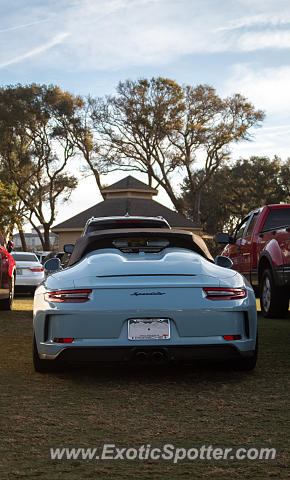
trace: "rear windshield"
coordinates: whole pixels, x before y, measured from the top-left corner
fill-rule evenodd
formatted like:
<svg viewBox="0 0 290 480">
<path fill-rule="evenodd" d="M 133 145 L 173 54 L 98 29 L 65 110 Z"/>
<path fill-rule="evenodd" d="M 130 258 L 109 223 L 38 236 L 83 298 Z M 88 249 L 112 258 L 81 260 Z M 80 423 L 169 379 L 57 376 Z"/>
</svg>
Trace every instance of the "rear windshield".
<svg viewBox="0 0 290 480">
<path fill-rule="evenodd" d="M 274 229 L 279 227 L 288 226 L 290 225 L 290 208 L 281 208 L 277 209 L 271 209 L 268 215 L 263 226 L 263 231 Z"/>
<path fill-rule="evenodd" d="M 101 222 L 91 223 L 87 226 L 86 233 L 91 233 L 95 231 L 107 229 L 126 228 L 126 229 L 131 228 L 169 228 L 166 222 L 161 221 L 127 220 L 115 220 L 111 222 Z"/>
<path fill-rule="evenodd" d="M 124 252 L 129 253 L 136 253 L 141 251 L 148 252 L 159 252 L 163 249 L 169 246 L 170 244 L 169 240 L 164 238 L 156 238 L 152 237 L 148 238 L 144 237 L 134 237 L 126 239 L 122 238 L 114 239 L 112 242 L 113 246 Z"/>
<path fill-rule="evenodd" d="M 26 261 L 35 262 L 39 262 L 39 261 L 35 254 L 34 256 L 32 253 L 32 255 L 24 253 L 13 253 L 12 255 L 15 261 Z"/>
</svg>

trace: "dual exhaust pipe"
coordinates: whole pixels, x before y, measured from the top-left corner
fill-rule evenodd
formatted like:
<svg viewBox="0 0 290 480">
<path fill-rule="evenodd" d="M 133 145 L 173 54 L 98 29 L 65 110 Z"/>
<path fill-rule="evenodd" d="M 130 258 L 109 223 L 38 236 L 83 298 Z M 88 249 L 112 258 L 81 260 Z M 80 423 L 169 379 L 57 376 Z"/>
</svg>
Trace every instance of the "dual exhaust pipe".
<svg viewBox="0 0 290 480">
<path fill-rule="evenodd" d="M 169 360 L 168 359 L 167 353 L 159 350 L 155 350 L 157 351 L 150 352 L 142 351 L 138 351 L 135 355 L 135 360 L 139 363 L 149 363 L 149 362 L 157 364 L 159 363 L 163 363 Z"/>
</svg>

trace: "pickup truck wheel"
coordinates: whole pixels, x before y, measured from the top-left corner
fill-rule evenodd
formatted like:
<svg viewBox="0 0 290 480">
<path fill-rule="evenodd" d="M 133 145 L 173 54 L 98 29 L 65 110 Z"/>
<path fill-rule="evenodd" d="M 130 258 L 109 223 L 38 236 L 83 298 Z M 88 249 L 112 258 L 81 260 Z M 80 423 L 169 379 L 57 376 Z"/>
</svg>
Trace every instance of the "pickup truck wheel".
<svg viewBox="0 0 290 480">
<path fill-rule="evenodd" d="M 272 318 L 274 317 L 283 318 L 287 314 L 289 306 L 289 293 L 282 287 L 278 287 L 275 283 L 273 276 L 272 271 L 268 269 L 265 269 L 262 275 L 260 287 L 260 298 L 261 310 L 264 317 Z"/>
</svg>

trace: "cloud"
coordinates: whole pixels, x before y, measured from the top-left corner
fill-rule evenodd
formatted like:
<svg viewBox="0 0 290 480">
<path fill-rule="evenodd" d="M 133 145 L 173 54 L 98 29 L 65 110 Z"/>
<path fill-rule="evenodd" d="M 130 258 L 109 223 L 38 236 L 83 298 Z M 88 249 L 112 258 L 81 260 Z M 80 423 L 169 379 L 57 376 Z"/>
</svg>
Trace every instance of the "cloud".
<svg viewBox="0 0 290 480">
<path fill-rule="evenodd" d="M 290 48 L 290 30 L 286 31 L 275 31 L 267 30 L 262 32 L 253 32 L 242 35 L 238 40 L 238 45 L 240 50 L 248 52 L 257 50 L 270 48 L 271 49 L 279 49 Z"/>
<path fill-rule="evenodd" d="M 249 142 L 244 142 L 234 145 L 232 149 L 233 154 L 232 158 L 242 157 L 246 158 L 252 155 L 263 155 L 271 157 L 277 155 L 284 160 L 290 156 L 289 142 L 290 128 L 290 116 L 289 112 L 290 98 L 290 66 L 283 66 L 272 68 L 261 68 L 257 65 L 245 64 L 235 64 L 231 72 L 223 86 L 222 95 L 225 96 L 238 92 L 244 95 L 254 104 L 256 108 L 264 110 L 266 114 L 266 118 L 261 128 L 252 130 L 253 137 L 253 141 Z"/>
<path fill-rule="evenodd" d="M 238 92 L 246 96 L 257 108 L 261 108 L 265 110 L 267 115 L 281 113 L 279 114 L 289 115 L 290 95 L 290 66 L 284 66 L 272 68 L 259 68 L 249 64 L 237 64 L 233 66 L 231 73 L 224 84 L 223 89 L 224 94 Z"/>
<path fill-rule="evenodd" d="M 182 5 L 177 6 L 175 2 L 164 0 L 112 0 L 93 2 L 86 0 L 77 2 L 70 11 L 66 11 L 65 22 L 65 29 L 71 36 L 41 62 L 55 64 L 61 61 L 64 69 L 76 71 L 85 71 L 117 69 L 128 66 L 164 64 L 182 55 L 190 54 L 196 50 L 201 51 L 208 48 L 208 39 L 199 33 L 199 29 L 187 19 Z M 190 11 L 191 21 L 196 22 L 194 11 Z M 181 4 L 188 5 L 187 0 L 181 0 Z"/>
<path fill-rule="evenodd" d="M 19 56 L 13 58 L 5 62 L 1 63 L 0 64 L 0 68 L 2 68 L 10 65 L 16 63 L 22 62 L 27 59 L 45 52 L 48 50 L 61 43 L 68 35 L 67 33 L 62 33 L 57 35 L 49 41 L 23 54 Z"/>
<path fill-rule="evenodd" d="M 243 158 L 248 158 L 251 156 L 266 156 L 272 158 L 276 155 L 283 160 L 285 160 L 290 157 L 289 143 L 290 125 L 289 123 L 283 125 L 267 126 L 254 131 L 254 141 L 248 142 L 244 142 L 237 144 L 232 147 L 232 159 Z"/>
<path fill-rule="evenodd" d="M 290 9 L 283 0 L 269 1 L 265 0 L 261 10 L 261 2 L 253 1 L 247 4 L 247 0 L 224 0 L 222 8 L 219 0 L 152 0 L 73 0 L 69 2 L 62 0 L 52 0 L 46 4 L 28 0 L 24 10 L 23 3 L 19 2 L 22 8 L 12 10 L 8 16 L 10 27 L 6 29 L 5 43 L 0 35 L 0 65 L 6 66 L 37 56 L 37 65 L 47 69 L 59 64 L 64 71 L 91 71 L 110 70 L 147 65 L 154 66 L 173 62 L 185 55 L 226 52 L 252 52 L 259 49 L 280 48 L 290 48 Z M 37 44 L 48 47 L 44 49 L 47 55 L 38 55 L 43 51 L 36 48 Z M 49 48 L 50 38 L 56 39 L 61 38 Z M 245 16 L 245 5 L 250 15 Z M 29 32 L 23 27 L 31 25 Z M 13 30 L 17 28 L 17 36 Z M 63 31 L 66 36 L 61 37 Z"/>
<path fill-rule="evenodd" d="M 10 27 L 3 29 L 0 30 L 0 34 L 3 33 L 9 32 L 25 28 L 43 23 L 47 22 L 49 20 L 47 19 L 43 20 L 41 20 L 33 22 L 23 24 Z"/>
<path fill-rule="evenodd" d="M 266 13 L 244 17 L 228 22 L 228 24 L 222 27 L 218 27 L 216 31 L 228 31 L 241 29 L 245 28 L 267 26 L 282 26 L 286 25 L 290 23 L 290 12 L 283 12 L 283 14 L 276 14 L 278 13 L 264 14 Z"/>
<path fill-rule="evenodd" d="M 250 52 L 260 49 L 277 48 L 290 48 L 290 30 L 280 30 L 280 26 L 287 27 L 286 20 L 290 20 L 290 10 L 273 14 L 273 10 L 246 17 L 236 8 L 228 7 L 227 12 L 230 25 L 243 28 L 227 29 L 227 25 L 222 29 L 225 19 L 225 11 L 218 6 L 219 2 L 212 0 L 206 0 L 202 2 L 163 0 L 112 0 L 93 2 L 88 0 L 80 1 L 79 5 L 66 14 L 66 27 L 71 34 L 69 40 L 58 58 L 62 55 L 65 68 L 70 69 L 72 65 L 74 70 L 107 70 L 142 65 L 164 65 L 186 55 L 226 52 Z M 265 25 L 276 25 L 276 30 L 264 29 Z M 225 1 L 225 8 L 232 2 Z M 54 62 L 59 60 L 54 57 Z"/>
</svg>

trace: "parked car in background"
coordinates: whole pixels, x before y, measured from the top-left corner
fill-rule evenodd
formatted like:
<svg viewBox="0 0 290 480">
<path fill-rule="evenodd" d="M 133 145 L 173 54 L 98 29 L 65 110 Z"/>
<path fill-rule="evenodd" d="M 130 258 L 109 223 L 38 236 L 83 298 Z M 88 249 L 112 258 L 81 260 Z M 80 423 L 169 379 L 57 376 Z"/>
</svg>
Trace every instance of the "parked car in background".
<svg viewBox="0 0 290 480">
<path fill-rule="evenodd" d="M 37 257 L 42 264 L 44 263 L 46 258 L 51 252 L 52 251 L 36 251 L 34 252 Z"/>
<path fill-rule="evenodd" d="M 35 254 L 30 252 L 13 252 L 12 255 L 15 261 L 16 265 L 16 277 L 15 288 L 17 292 L 27 292 L 34 293 L 36 288 L 44 279 L 44 268 Z"/>
<path fill-rule="evenodd" d="M 225 234 L 217 234 L 217 242 L 227 244 L 221 254 L 230 257 L 233 262 L 233 268 L 242 274 L 249 280 L 260 296 L 261 309 L 264 317 L 284 317 L 287 313 L 289 308 L 290 286 L 290 204 L 275 204 L 261 207 L 249 213 L 240 223 L 235 230 L 232 236 Z"/>
<path fill-rule="evenodd" d="M 100 362 L 105 361 L 155 364 L 190 363 L 199 360 L 226 361 L 229 366 L 244 370 L 254 369 L 257 358 L 257 317 L 255 296 L 252 288 L 243 276 L 229 268 L 233 264 L 228 258 L 219 256 L 214 261 L 201 237 L 182 231 L 158 228 L 122 229 L 98 231 L 78 239 L 66 269 L 60 269 L 60 259 L 52 258 L 44 264 L 48 275 L 45 280 L 36 290 L 34 300 L 34 329 L 33 358 L 35 370 L 41 372 L 47 371 L 63 361 L 68 362 L 83 361 Z"/>
<path fill-rule="evenodd" d="M 0 232 L 0 310 L 11 310 L 14 296 L 15 279 L 16 271 L 15 262 L 11 254 L 11 251 L 13 246 L 12 242 L 9 241 L 6 243 L 4 238 Z"/>
</svg>

